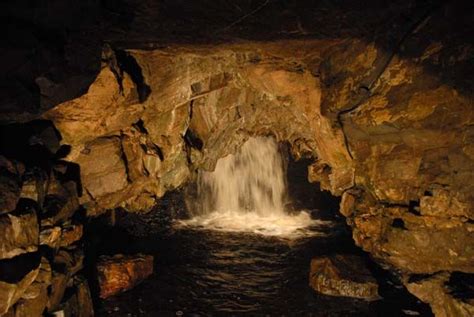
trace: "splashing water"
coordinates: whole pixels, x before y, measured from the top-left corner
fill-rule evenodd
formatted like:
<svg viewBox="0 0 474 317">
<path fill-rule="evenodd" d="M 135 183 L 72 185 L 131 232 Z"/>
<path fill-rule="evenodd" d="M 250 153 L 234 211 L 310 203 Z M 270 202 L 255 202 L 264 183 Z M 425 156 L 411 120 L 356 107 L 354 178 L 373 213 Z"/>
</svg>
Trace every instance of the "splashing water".
<svg viewBox="0 0 474 317">
<path fill-rule="evenodd" d="M 286 198 L 286 188 L 284 164 L 277 143 L 273 138 L 255 137 L 248 140 L 236 154 L 228 156 L 219 160 L 213 172 L 200 171 L 198 177 L 198 207 L 191 211 L 192 215 L 191 219 L 179 222 L 180 225 L 223 231 L 244 232 L 251 232 L 266 235 L 292 237 L 312 234 L 307 230 L 310 226 L 319 225 L 321 221 L 313 220 L 308 212 L 302 211 L 290 214 L 286 213 L 284 209 L 284 202 Z"/>
</svg>

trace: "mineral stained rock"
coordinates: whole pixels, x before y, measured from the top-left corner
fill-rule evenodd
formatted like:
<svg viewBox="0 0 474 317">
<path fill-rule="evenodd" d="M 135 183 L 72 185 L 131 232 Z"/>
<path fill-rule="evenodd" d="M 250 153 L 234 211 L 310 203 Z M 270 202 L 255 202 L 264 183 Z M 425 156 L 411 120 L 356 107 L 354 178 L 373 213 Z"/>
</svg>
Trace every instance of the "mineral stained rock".
<svg viewBox="0 0 474 317">
<path fill-rule="evenodd" d="M 25 294 L 37 277 L 40 271 L 40 260 L 37 254 L 30 253 L 30 254 L 21 255 L 11 259 L 0 261 L 0 315 L 5 314 L 9 309 L 12 306 Z"/>
<path fill-rule="evenodd" d="M 468 302 L 464 300 L 455 298 L 450 292 L 449 288 L 445 285 L 449 277 L 449 273 L 444 272 L 442 273 L 436 274 L 427 278 L 414 281 L 406 281 L 405 284 L 408 290 L 424 302 L 429 303 L 432 308 L 434 314 L 438 317 L 445 317 L 454 316 L 465 317 L 474 316 L 474 303 L 472 300 Z"/>
<path fill-rule="evenodd" d="M 310 285 L 314 290 L 322 294 L 334 296 L 350 297 L 368 300 L 375 300 L 379 299 L 378 292 L 378 284 L 366 267 L 362 257 L 351 255 L 337 255 L 311 259 L 311 264 L 309 277 Z"/>
<path fill-rule="evenodd" d="M 117 4 L 90 2 L 63 10 L 62 6 L 71 2 L 25 9 L 27 4 L 13 2 L 5 7 L 5 12 L 15 17 L 33 9 L 34 23 L 23 23 L 23 18 L 14 20 L 23 26 L 9 28 L 19 33 L 10 38 L 24 38 L 3 60 L 7 70 L 0 95 L 2 120 L 18 121 L 41 118 L 53 121 L 71 151 L 65 160 L 79 164 L 84 190 L 81 200 L 90 216 L 118 206 L 135 211 L 150 209 L 165 193 L 191 180 L 196 169 L 212 170 L 217 160 L 236 150 L 249 136 L 272 134 L 280 141 L 289 141 L 294 156 L 314 159 L 308 170 L 308 178 L 338 196 L 342 195 L 341 210 L 352 230 L 355 242 L 381 264 L 406 276 L 444 271 L 474 273 L 474 152 L 473 71 L 474 49 L 471 41 L 473 30 L 471 2 L 406 1 L 384 6 L 378 1 L 368 1 L 365 15 L 348 0 L 326 7 L 324 2 L 315 2 L 308 8 L 295 4 L 282 11 L 279 2 L 269 1 L 261 10 L 240 20 L 243 11 L 253 12 L 254 0 L 243 7 L 208 1 L 206 8 L 190 2 L 185 11 L 178 5 L 157 5 L 149 1 Z M 16 170 L 8 169 L 1 193 L 2 214 L 15 209 L 21 186 Z M 97 12 L 105 12 L 106 42 L 118 47 L 107 47 L 100 55 L 99 34 L 93 27 L 100 18 Z M 71 35 L 72 39 L 56 44 L 49 42 L 49 30 Z M 24 197 L 42 197 L 28 182 Z M 55 221 L 44 221 L 46 227 L 56 226 Z M 181 19 L 192 23 L 175 23 L 177 15 Z M 60 12 L 54 20 L 49 10 Z M 41 27 L 28 31 L 28 24 Z M 99 11 L 100 3 L 107 7 Z"/>
<path fill-rule="evenodd" d="M 36 251 L 39 238 L 39 224 L 38 226 L 37 216 L 34 211 L 28 210 L 20 210 L 14 213 L 9 213 L 4 215 L 0 215 L 0 259 L 7 259 L 25 253 Z"/>
<path fill-rule="evenodd" d="M 109 297 L 132 288 L 145 279 L 153 273 L 153 256 L 140 254 L 136 255 L 123 255 L 119 254 L 114 256 L 101 256 L 97 265 L 98 280 L 100 291 L 100 297 L 105 298 Z"/>
</svg>

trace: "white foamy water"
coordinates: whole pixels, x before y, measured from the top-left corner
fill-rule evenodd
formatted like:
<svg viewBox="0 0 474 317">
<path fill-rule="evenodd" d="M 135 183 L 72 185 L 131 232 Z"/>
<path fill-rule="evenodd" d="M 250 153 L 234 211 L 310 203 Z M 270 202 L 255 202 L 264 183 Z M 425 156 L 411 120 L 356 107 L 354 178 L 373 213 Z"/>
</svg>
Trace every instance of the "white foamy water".
<svg viewBox="0 0 474 317">
<path fill-rule="evenodd" d="M 213 172 L 200 171 L 198 178 L 198 202 L 193 210 L 191 219 L 178 221 L 178 225 L 214 230 L 236 232 L 249 232 L 266 235 L 276 236 L 293 237 L 318 234 L 308 228 L 325 223 L 311 219 L 310 214 L 304 211 L 288 214 L 284 209 L 284 201 L 286 197 L 286 187 L 284 166 L 277 142 L 273 138 L 255 137 L 248 140 L 236 154 L 228 156 L 219 160 Z"/>
</svg>

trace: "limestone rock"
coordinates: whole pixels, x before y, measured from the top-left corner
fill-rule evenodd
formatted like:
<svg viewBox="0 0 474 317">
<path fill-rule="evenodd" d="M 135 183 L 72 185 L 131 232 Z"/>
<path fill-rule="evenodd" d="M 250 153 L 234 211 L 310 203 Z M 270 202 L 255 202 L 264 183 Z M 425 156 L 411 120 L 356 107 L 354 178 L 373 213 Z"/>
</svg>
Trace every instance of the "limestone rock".
<svg viewBox="0 0 474 317">
<path fill-rule="evenodd" d="M 39 227 L 36 214 L 34 209 L 28 209 L 29 206 L 20 205 L 16 212 L 0 215 L 0 259 L 5 259 L 14 257 L 20 254 L 36 251 L 39 240 Z"/>
<path fill-rule="evenodd" d="M 32 178 L 30 178 L 24 181 L 23 180 L 23 184 L 21 190 L 20 198 L 25 198 L 30 199 L 36 201 L 40 201 L 41 199 L 39 196 L 38 187 L 36 179 Z"/>
<path fill-rule="evenodd" d="M 21 255 L 12 259 L 4 260 L 0 260 L 0 315 L 5 314 L 9 309 L 14 304 L 24 295 L 27 290 L 37 277 L 40 270 L 40 259 L 38 254 L 31 254 Z"/>
<path fill-rule="evenodd" d="M 71 250 L 67 250 L 61 249 L 56 255 L 52 264 L 54 268 L 52 272 L 51 290 L 47 307 L 49 312 L 55 311 L 59 306 L 64 296 L 66 289 L 72 282 L 72 277 L 82 269 L 84 256 L 83 251 L 79 249 Z"/>
<path fill-rule="evenodd" d="M 81 277 L 76 277 L 74 280 L 73 285 L 67 290 L 67 294 L 60 305 L 53 313 L 56 314 L 62 314 L 63 316 L 74 317 L 93 317 L 94 315 L 92 300 L 89 287 L 86 279 Z"/>
<path fill-rule="evenodd" d="M 94 198 L 119 191 L 125 188 L 127 184 L 127 178 L 126 169 L 122 157 L 122 152 L 120 142 L 117 138 L 103 138 L 95 141 L 88 146 L 79 157 L 77 161 L 81 167 L 83 185 L 86 191 Z"/>
<path fill-rule="evenodd" d="M 43 227 L 56 225 L 68 219 L 78 210 L 79 206 L 79 201 L 76 193 L 72 193 L 69 195 L 47 195 L 45 198 L 43 208 L 44 212 L 41 216 L 41 226 Z"/>
<path fill-rule="evenodd" d="M 316 291 L 325 295 L 349 297 L 358 298 L 368 300 L 376 300 L 379 298 L 378 293 L 378 285 L 376 281 L 372 276 L 366 267 L 363 259 L 358 256 L 348 255 L 337 255 L 312 259 L 309 278 L 311 287 Z"/>
<path fill-rule="evenodd" d="M 474 315 L 474 307 L 473 303 L 465 302 L 452 296 L 445 284 L 449 278 L 449 273 L 440 273 L 424 279 L 413 281 L 407 280 L 405 284 L 409 292 L 416 296 L 424 302 L 429 304 L 431 307 L 436 317 L 448 317 L 452 316 L 469 317 Z"/>
<path fill-rule="evenodd" d="M 47 288 L 44 287 L 39 290 L 39 294 L 34 298 L 28 299 L 23 299 L 23 298 L 18 301 L 14 307 L 14 312 L 15 310 L 14 317 L 19 317 L 42 316 L 46 306 L 48 299 L 48 295 Z"/>
<path fill-rule="evenodd" d="M 35 280 L 29 287 L 22 296 L 22 298 L 18 301 L 14 307 L 15 317 L 41 316 L 46 307 L 48 300 L 48 287 L 51 283 L 51 268 L 49 263 L 47 259 L 42 258 L 39 272 Z"/>
<path fill-rule="evenodd" d="M 61 227 L 57 226 L 53 227 L 47 228 L 41 230 L 40 235 L 39 241 L 40 245 L 46 245 L 52 248 L 57 248 L 59 244 L 59 240 L 61 236 Z"/>
<path fill-rule="evenodd" d="M 104 256 L 101 257 L 97 265 L 98 279 L 100 291 L 100 297 L 105 298 L 109 297 L 132 288 L 153 273 L 153 256 L 139 254 L 137 255 L 126 255 Z"/>
<path fill-rule="evenodd" d="M 20 197 L 21 189 L 21 179 L 16 175 L 8 171 L 3 168 L 0 168 L 0 214 L 9 212 L 15 209 L 16 206 Z"/>
<path fill-rule="evenodd" d="M 83 234 L 83 228 L 82 224 L 75 224 L 73 225 L 65 226 L 62 230 L 60 239 L 59 244 L 60 247 L 64 247 L 68 246 L 81 239 Z"/>
</svg>

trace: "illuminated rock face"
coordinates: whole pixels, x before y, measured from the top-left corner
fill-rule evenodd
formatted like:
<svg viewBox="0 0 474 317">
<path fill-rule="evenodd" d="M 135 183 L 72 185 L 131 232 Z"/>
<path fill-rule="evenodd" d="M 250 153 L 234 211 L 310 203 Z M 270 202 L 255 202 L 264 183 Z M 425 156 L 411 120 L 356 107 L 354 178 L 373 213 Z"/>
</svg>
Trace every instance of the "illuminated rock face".
<svg viewBox="0 0 474 317">
<path fill-rule="evenodd" d="M 472 47 L 464 45 L 449 46 L 429 44 L 408 56 L 389 54 L 375 45 L 358 40 L 332 41 L 313 41 L 304 42 L 249 43 L 199 48 L 178 48 L 148 51 L 132 50 L 126 52 L 134 60 L 143 82 L 134 82 L 126 72 L 121 73 L 120 86 L 110 65 L 105 64 L 86 95 L 59 105 L 43 115 L 52 120 L 73 150 L 67 159 L 80 164 L 86 195 L 81 199 L 91 215 L 119 206 L 132 210 L 147 210 L 168 190 L 192 180 L 196 169 L 213 170 L 218 159 L 234 152 L 251 135 L 274 135 L 278 141 L 288 141 L 296 157 L 311 157 L 315 162 L 308 168 L 308 178 L 335 195 L 342 195 L 341 211 L 352 228 L 355 242 L 381 263 L 407 274 L 446 271 L 474 272 L 474 199 L 470 180 L 474 175 L 472 97 L 466 92 L 464 82 L 446 82 L 443 76 L 472 57 Z M 144 86 L 149 88 L 147 94 L 139 93 Z M 428 32 L 429 24 L 418 32 Z"/>
<path fill-rule="evenodd" d="M 83 184 L 86 194 L 81 201 L 87 205 L 90 214 L 98 213 L 105 209 L 120 206 L 135 210 L 148 210 L 167 190 L 181 185 L 190 179 L 197 168 L 212 170 L 218 159 L 232 153 L 252 135 L 274 135 L 278 141 L 288 141 L 296 155 L 317 158 L 319 162 L 333 168 L 333 173 L 328 172 L 329 180 L 324 183 L 325 188 L 339 194 L 353 185 L 352 163 L 345 146 L 341 129 L 333 126 L 330 120 L 321 114 L 320 106 L 321 94 L 320 81 L 311 72 L 306 63 L 314 64 L 319 60 L 325 43 L 316 41 L 312 43 L 295 42 L 287 43 L 301 49 L 299 62 L 291 61 L 294 57 L 285 50 L 285 43 L 270 45 L 249 44 L 198 50 L 191 53 L 184 50 L 174 53 L 166 51 L 128 51 L 129 57 L 134 59 L 146 85 L 151 90 L 141 102 L 138 96 L 139 85 L 131 81 L 127 73 L 123 73 L 120 86 L 110 67 L 104 64 L 96 80 L 85 95 L 59 105 L 46 113 L 43 117 L 53 121 L 63 137 L 63 142 L 73 147 L 68 159 L 80 164 Z"/>
<path fill-rule="evenodd" d="M 309 277 L 309 283 L 312 288 L 318 292 L 327 295 L 349 297 L 364 299 L 369 301 L 379 299 L 377 282 L 365 265 L 363 258 L 353 255 L 336 255 L 329 257 L 312 258 Z"/>
<path fill-rule="evenodd" d="M 34 115 L 22 108 L 12 114 L 7 111 L 20 106 L 3 102 L 8 108 L 3 120 L 19 121 L 42 117 L 53 121 L 63 137 L 62 143 L 73 146 L 67 160 L 79 164 L 84 190 L 80 200 L 91 216 L 118 205 L 130 210 L 147 210 L 167 191 L 193 179 L 196 169 L 212 170 L 218 159 L 232 153 L 250 136 L 272 134 L 280 141 L 288 141 L 295 156 L 313 158 L 307 177 L 342 198 L 341 211 L 352 228 L 355 242 L 381 263 L 406 275 L 441 271 L 474 273 L 474 194 L 472 182 L 474 172 L 473 47 L 468 39 L 472 33 L 471 15 L 457 17 L 463 8 L 452 4 L 428 10 L 416 21 L 398 21 L 395 17 L 407 17 L 414 2 L 405 0 L 405 5 L 374 9 L 374 15 L 350 9 L 344 17 L 338 12 L 294 7 L 284 11 L 269 4 L 259 15 L 249 16 L 232 31 L 228 24 L 241 16 L 228 9 L 229 17 L 208 20 L 216 24 L 198 29 L 194 24 L 174 24 L 173 15 L 162 17 L 170 8 L 165 5 L 157 9 L 145 1 L 131 25 L 121 25 L 137 43 L 120 42 L 121 31 L 108 35 L 122 47 L 147 47 L 153 50 L 104 50 L 100 71 L 91 85 L 89 79 L 75 76 L 80 67 L 66 67 L 73 72 L 66 74 L 60 66 L 51 70 L 58 83 L 34 72 L 43 103 Z M 5 166 L 9 173 L 2 173 L 2 197 L 0 214 L 11 213 L 21 195 L 38 196 L 34 186 L 21 185 L 16 172 Z M 100 60 L 93 51 L 87 59 L 64 58 L 87 68 Z M 193 45 L 193 39 L 200 36 L 210 43 L 213 34 L 221 34 L 219 45 Z M 427 281 L 409 289 L 418 295 Z M 26 88 L 12 81 L 22 97 Z M 212 9 L 204 14 L 223 13 L 209 2 Z M 287 37 L 305 36 L 305 40 L 281 40 Z M 201 18 L 202 9 L 191 6 L 188 12 L 198 12 Z M 76 51 L 72 45 L 65 51 L 66 55 Z M 77 206 L 76 197 L 65 206 Z M 38 19 L 49 18 L 47 14 L 36 14 Z M 41 225 L 55 225 L 52 218 Z M 17 90 L 3 89 L 9 95 Z M 433 301 L 432 297 L 424 296 L 422 300 Z M 170 32 L 160 32 L 174 25 Z M 161 49 L 159 43 L 170 44 Z M 78 93 L 89 86 L 87 93 Z"/>
<path fill-rule="evenodd" d="M 153 273 L 153 256 L 140 254 L 136 255 L 121 255 L 119 254 L 112 257 L 106 256 L 102 256 L 97 265 L 98 276 L 98 280 L 101 298 L 107 298 L 114 295 L 132 288 L 141 282 Z"/>
</svg>

